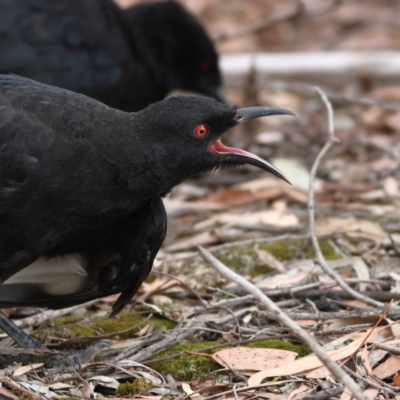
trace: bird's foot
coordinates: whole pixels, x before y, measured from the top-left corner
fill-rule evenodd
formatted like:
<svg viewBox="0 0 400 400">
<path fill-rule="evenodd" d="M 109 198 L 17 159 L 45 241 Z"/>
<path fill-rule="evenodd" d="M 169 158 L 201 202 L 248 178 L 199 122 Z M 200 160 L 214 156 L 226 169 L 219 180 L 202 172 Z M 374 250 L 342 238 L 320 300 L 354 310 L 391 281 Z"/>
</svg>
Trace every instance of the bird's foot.
<svg viewBox="0 0 400 400">
<path fill-rule="evenodd" d="M 12 339 L 17 343 L 19 347 L 27 349 L 27 354 L 2 354 L 0 357 L 0 365 L 10 365 L 14 363 L 20 363 L 24 364 L 35 363 L 44 363 L 47 368 L 56 368 L 65 369 L 69 367 L 80 369 L 82 364 L 91 361 L 98 352 L 101 347 L 108 346 L 105 341 L 101 341 L 82 350 L 76 351 L 69 354 L 60 354 L 48 348 L 39 341 L 26 334 L 22 329 L 17 326 L 2 313 L 0 311 L 0 328 Z"/>
</svg>

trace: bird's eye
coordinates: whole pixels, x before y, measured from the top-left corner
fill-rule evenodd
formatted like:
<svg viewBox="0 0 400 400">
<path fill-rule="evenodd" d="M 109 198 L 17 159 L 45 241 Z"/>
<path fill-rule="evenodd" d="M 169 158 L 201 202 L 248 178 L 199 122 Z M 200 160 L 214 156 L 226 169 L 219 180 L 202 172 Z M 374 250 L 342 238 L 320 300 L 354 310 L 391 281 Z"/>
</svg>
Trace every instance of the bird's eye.
<svg viewBox="0 0 400 400">
<path fill-rule="evenodd" d="M 207 61 L 203 61 L 200 66 L 200 70 L 205 73 L 210 71 L 212 67 L 212 64 L 211 63 Z"/>
<path fill-rule="evenodd" d="M 203 124 L 198 126 L 194 129 L 194 132 L 197 136 L 202 137 L 206 136 L 208 134 L 209 130 L 208 126 Z"/>
</svg>

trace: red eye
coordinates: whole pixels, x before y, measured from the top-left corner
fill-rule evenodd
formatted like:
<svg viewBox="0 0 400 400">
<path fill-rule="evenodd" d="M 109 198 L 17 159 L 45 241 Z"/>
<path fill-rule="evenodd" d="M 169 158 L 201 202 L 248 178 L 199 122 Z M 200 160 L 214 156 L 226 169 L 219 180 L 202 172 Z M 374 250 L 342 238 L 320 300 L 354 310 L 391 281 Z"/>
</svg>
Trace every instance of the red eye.
<svg viewBox="0 0 400 400">
<path fill-rule="evenodd" d="M 195 134 L 200 137 L 203 137 L 207 135 L 209 131 L 209 127 L 203 124 L 198 126 L 194 129 Z"/>
<path fill-rule="evenodd" d="M 201 63 L 200 68 L 202 72 L 207 72 L 211 70 L 211 63 L 207 61 L 205 61 Z"/>
</svg>

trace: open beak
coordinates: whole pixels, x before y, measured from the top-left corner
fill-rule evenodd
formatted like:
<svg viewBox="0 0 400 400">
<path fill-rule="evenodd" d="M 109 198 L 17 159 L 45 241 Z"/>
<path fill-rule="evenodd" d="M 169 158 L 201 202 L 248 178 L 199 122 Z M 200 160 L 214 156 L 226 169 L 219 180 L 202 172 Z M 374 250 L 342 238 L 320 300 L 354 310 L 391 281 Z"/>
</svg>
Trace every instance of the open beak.
<svg viewBox="0 0 400 400">
<path fill-rule="evenodd" d="M 214 153 L 223 155 L 227 162 L 239 163 L 244 164 L 249 164 L 255 166 L 273 174 L 274 175 L 290 184 L 289 180 L 284 175 L 284 174 L 271 164 L 257 155 L 251 153 L 237 148 L 227 147 L 221 142 L 221 138 L 218 138 L 215 143 L 211 147 Z M 256 118 L 264 116 L 277 115 L 289 115 L 296 116 L 296 114 L 286 109 L 275 107 L 250 107 L 248 108 L 242 108 L 237 110 L 233 120 L 238 124 Z"/>
</svg>

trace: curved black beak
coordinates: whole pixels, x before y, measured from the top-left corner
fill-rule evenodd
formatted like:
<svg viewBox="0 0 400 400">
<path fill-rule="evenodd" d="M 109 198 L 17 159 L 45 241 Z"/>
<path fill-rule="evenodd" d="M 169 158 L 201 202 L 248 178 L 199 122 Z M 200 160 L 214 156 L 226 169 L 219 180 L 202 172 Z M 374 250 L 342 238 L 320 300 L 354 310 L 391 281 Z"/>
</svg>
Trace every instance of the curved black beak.
<svg viewBox="0 0 400 400">
<path fill-rule="evenodd" d="M 249 152 L 235 148 L 227 147 L 222 143 L 220 138 L 218 138 L 211 147 L 213 152 L 222 155 L 227 162 L 239 163 L 252 165 L 269 172 L 274 175 L 290 184 L 290 182 L 281 171 L 265 160 L 258 156 Z M 273 115 L 289 115 L 296 116 L 296 114 L 286 109 L 275 107 L 250 107 L 248 108 L 242 108 L 237 110 L 234 117 L 234 121 L 238 124 L 255 118 Z"/>
<path fill-rule="evenodd" d="M 236 113 L 234 118 L 237 123 L 241 123 L 252 119 L 265 116 L 278 115 L 288 115 L 297 116 L 296 114 L 289 110 L 283 108 L 277 107 L 266 107 L 260 106 L 258 107 L 252 107 L 237 109 Z"/>
</svg>

